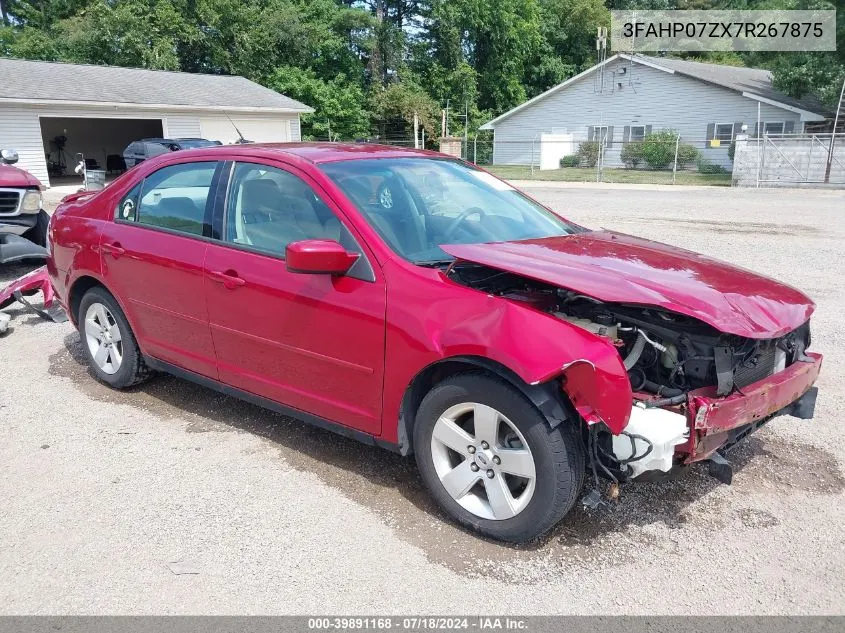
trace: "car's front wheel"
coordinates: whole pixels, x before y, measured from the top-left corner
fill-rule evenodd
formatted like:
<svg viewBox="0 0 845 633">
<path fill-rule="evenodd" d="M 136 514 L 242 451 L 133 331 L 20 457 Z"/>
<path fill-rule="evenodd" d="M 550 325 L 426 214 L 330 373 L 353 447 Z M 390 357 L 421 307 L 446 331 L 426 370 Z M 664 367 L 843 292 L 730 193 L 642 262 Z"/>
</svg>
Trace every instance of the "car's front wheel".
<svg viewBox="0 0 845 633">
<path fill-rule="evenodd" d="M 583 484 L 585 468 L 582 444 L 570 422 L 564 421 L 553 428 L 531 402 L 509 383 L 485 374 L 470 373 L 451 377 L 434 387 L 424 399 L 417 414 L 414 430 L 414 449 L 421 476 L 434 498 L 445 511 L 458 522 L 492 538 L 513 542 L 524 542 L 542 535 L 568 512 L 576 500 Z"/>
<path fill-rule="evenodd" d="M 135 385 L 148 378 L 152 373 L 145 363 L 133 333 L 123 312 L 114 297 L 102 287 L 93 287 L 85 293 L 80 303 L 77 319 L 82 345 L 90 367 L 99 380 L 113 387 L 120 389 Z"/>
</svg>

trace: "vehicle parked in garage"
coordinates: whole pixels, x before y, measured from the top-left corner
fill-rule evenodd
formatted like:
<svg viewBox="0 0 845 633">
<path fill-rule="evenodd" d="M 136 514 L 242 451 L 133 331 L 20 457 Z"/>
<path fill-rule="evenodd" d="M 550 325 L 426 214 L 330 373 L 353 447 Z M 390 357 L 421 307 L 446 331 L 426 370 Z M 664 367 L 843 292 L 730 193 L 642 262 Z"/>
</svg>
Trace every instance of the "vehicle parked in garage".
<svg viewBox="0 0 845 633">
<path fill-rule="evenodd" d="M 721 480 L 729 479 L 730 467 L 720 452 L 780 413 L 812 418 L 822 355 L 808 352 L 813 302 L 799 291 L 774 280 L 672 246 L 604 230 L 593 231 L 571 223 L 481 169 L 436 153 L 369 145 L 289 144 L 220 147 L 160 156 L 117 179 L 104 191 L 70 199 L 59 206 L 51 221 L 49 271 L 57 296 L 78 328 L 93 375 L 114 388 L 127 388 L 161 370 L 415 458 L 423 480 L 444 511 L 463 525 L 497 539 L 522 543 L 546 532 L 571 509 L 592 472 L 591 499 L 601 487 L 599 477 L 618 482 L 667 474 L 708 459 Z"/>
<path fill-rule="evenodd" d="M 129 144 L 123 153 L 125 168 L 130 168 L 148 159 L 165 153 L 187 149 L 193 149 L 218 146 L 222 142 L 198 138 L 178 138 L 174 139 L 154 138 L 144 138 Z"/>
<path fill-rule="evenodd" d="M 38 179 L 28 172 L 13 166 L 18 160 L 17 151 L 3 148 L 0 152 L 0 263 L 47 256 L 45 250 L 49 216 L 42 208 L 42 186 Z"/>
</svg>

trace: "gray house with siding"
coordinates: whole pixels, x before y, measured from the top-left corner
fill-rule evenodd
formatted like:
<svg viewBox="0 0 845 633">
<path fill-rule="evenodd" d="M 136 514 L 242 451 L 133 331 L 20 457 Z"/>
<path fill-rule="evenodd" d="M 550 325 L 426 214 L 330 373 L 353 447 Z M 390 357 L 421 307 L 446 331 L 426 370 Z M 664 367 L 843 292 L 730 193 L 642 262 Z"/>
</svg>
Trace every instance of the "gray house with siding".
<svg viewBox="0 0 845 633">
<path fill-rule="evenodd" d="M 771 73 L 764 70 L 620 53 L 505 113 L 480 127 L 494 132 L 493 163 L 505 165 L 540 164 L 541 153 L 548 164 L 549 155 L 555 163 L 561 156 L 576 152 L 579 142 L 597 140 L 605 142 L 605 164 L 620 164 L 619 154 L 625 143 L 642 140 L 647 133 L 664 129 L 676 130 L 681 136 L 681 142 L 693 145 L 711 162 L 729 167 L 728 147 L 745 124 L 750 136 L 794 134 L 824 123 L 829 114 L 819 102 L 811 98 L 796 100 L 773 89 Z"/>
</svg>

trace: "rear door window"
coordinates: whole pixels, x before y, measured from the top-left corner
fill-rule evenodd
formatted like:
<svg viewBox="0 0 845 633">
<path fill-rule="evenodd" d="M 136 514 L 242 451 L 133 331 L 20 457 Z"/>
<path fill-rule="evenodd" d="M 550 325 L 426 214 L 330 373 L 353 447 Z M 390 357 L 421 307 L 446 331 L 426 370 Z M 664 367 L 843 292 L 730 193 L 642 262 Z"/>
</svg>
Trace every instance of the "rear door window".
<svg viewBox="0 0 845 633">
<path fill-rule="evenodd" d="M 119 204 L 115 214 L 118 219 L 199 236 L 203 236 L 206 223 L 206 212 L 218 161 L 180 164 L 165 167 L 149 175 L 139 187 L 135 187 Z"/>
</svg>

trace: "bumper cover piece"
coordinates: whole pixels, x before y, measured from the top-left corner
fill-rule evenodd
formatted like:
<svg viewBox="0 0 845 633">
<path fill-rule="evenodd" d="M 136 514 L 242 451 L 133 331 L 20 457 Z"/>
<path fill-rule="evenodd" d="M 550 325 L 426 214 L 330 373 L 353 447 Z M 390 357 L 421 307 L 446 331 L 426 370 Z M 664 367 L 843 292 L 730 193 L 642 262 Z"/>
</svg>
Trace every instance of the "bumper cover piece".
<svg viewBox="0 0 845 633">
<path fill-rule="evenodd" d="M 730 431 L 742 432 L 747 427 L 757 425 L 776 415 L 792 415 L 804 419 L 810 419 L 814 412 L 817 390 L 813 385 L 819 374 L 823 356 L 813 353 L 807 353 L 808 362 L 797 362 L 783 371 L 752 384 L 729 396 L 722 398 L 716 396 L 714 388 L 705 388 L 689 393 L 689 414 L 694 421 L 695 444 L 686 461 L 690 462 L 706 458 L 737 434 Z"/>
<path fill-rule="evenodd" d="M 14 281 L 0 291 L 0 309 L 14 302 L 18 301 L 44 319 L 56 322 L 62 322 L 67 319 L 66 315 L 56 299 L 46 266 L 42 266 Z M 31 304 L 24 297 L 37 294 L 38 290 L 42 292 L 43 298 L 43 308 L 39 309 Z"/>
<path fill-rule="evenodd" d="M 8 233 L 0 233 L 0 264 L 31 258 L 40 259 L 45 259 L 48 255 L 46 249 L 24 238 L 14 234 Z"/>
</svg>

